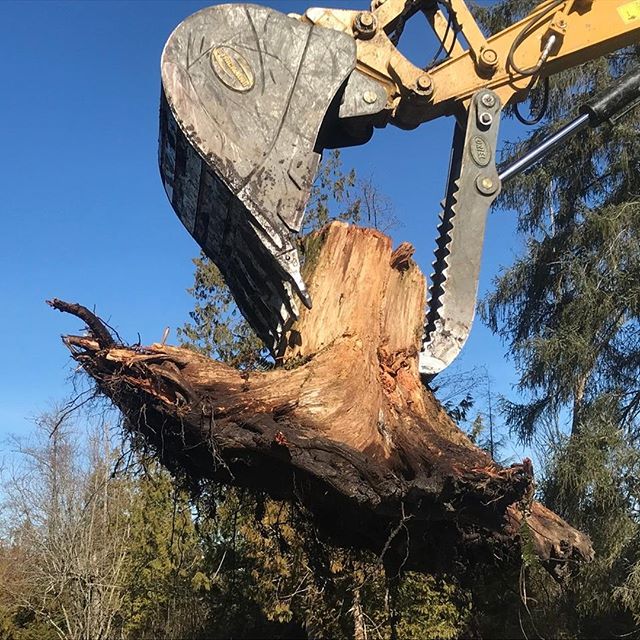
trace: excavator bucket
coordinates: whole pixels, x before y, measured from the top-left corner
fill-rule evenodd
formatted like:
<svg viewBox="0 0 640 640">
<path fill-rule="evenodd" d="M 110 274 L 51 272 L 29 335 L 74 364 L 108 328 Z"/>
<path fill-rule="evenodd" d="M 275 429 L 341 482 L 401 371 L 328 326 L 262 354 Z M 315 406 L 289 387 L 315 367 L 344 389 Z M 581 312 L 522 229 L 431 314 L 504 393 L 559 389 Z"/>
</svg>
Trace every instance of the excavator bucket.
<svg viewBox="0 0 640 640">
<path fill-rule="evenodd" d="M 276 357 L 283 350 L 286 332 L 297 315 L 296 295 L 309 307 L 311 302 L 301 276 L 295 234 L 300 231 L 304 211 L 320 159 L 321 144 L 317 139 L 330 106 L 356 65 L 356 44 L 349 35 L 308 23 L 267 8 L 253 5 L 220 5 L 201 10 L 181 23 L 170 36 L 162 55 L 159 160 L 162 179 L 173 208 L 194 239 L 219 268 L 241 312 Z"/>
</svg>

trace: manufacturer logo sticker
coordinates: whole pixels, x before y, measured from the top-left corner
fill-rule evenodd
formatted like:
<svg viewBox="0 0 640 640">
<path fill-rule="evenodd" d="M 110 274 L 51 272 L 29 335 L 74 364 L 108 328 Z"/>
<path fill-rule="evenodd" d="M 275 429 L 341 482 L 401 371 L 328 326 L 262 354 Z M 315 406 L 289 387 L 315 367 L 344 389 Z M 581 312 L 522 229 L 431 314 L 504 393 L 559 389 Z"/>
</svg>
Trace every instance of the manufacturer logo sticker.
<svg viewBox="0 0 640 640">
<path fill-rule="evenodd" d="M 635 21 L 640 19 L 640 0 L 633 0 L 633 1 L 622 5 L 616 8 L 619 14 L 623 21 L 627 24 Z"/>
<path fill-rule="evenodd" d="M 254 75 L 251 66 L 244 56 L 231 47 L 225 46 L 217 46 L 212 49 L 211 54 L 211 65 L 216 75 L 226 86 L 235 91 L 240 92 L 246 92 L 253 88 L 254 84 Z"/>
<path fill-rule="evenodd" d="M 472 156 L 477 165 L 483 167 L 487 166 L 491 158 L 491 152 L 488 144 L 484 138 L 480 136 L 474 136 L 471 142 L 470 148 Z"/>
</svg>

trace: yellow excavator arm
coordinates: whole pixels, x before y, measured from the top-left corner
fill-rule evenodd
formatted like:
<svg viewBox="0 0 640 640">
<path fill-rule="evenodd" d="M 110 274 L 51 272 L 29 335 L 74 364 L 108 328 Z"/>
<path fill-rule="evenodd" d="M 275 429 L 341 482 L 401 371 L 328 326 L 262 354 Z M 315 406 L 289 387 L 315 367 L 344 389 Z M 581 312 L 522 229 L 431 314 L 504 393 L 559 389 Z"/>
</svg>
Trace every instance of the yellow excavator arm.
<svg viewBox="0 0 640 640">
<path fill-rule="evenodd" d="M 450 12 L 447 20 L 436 2 L 397 0 L 374 0 L 371 11 L 353 11 L 309 8 L 302 18 L 315 24 L 348 33 L 357 41 L 357 70 L 385 85 L 388 99 L 384 109 L 391 123 L 409 128 L 443 115 L 455 114 L 458 104 L 469 100 L 480 88 L 493 90 L 503 105 L 525 96 L 530 87 L 532 77 L 552 75 L 640 41 L 640 0 L 547 0 L 538 5 L 527 17 L 486 39 L 464 0 L 448 0 L 442 3 Z M 414 65 L 399 52 L 391 38 L 395 29 L 419 11 L 425 14 L 444 50 L 452 52 L 445 61 L 426 71 Z M 404 107 L 403 102 L 411 102 L 412 108 Z"/>
<path fill-rule="evenodd" d="M 613 89 L 585 106 L 579 117 L 512 166 L 499 172 L 495 162 L 500 116 L 505 105 L 523 99 L 533 85 L 551 75 L 626 46 L 640 43 L 640 0 L 545 0 L 523 19 L 487 39 L 463 0 L 373 0 L 369 11 L 309 8 L 303 15 L 286 15 L 259 5 L 228 4 L 209 7 L 189 17 L 175 29 L 163 50 L 159 164 L 165 189 L 175 211 L 206 254 L 218 265 L 242 313 L 277 359 L 284 351 L 301 300 L 309 308 L 312 303 L 301 274 L 296 238 L 323 149 L 365 144 L 376 129 L 391 124 L 408 130 L 445 114 L 456 118 L 447 188 L 440 219 L 419 370 L 429 378 L 445 368 L 459 353 L 469 334 L 474 316 L 486 217 L 503 183 L 587 125 L 594 126 L 629 107 L 640 95 L 640 70 L 626 74 Z M 425 15 L 439 41 L 444 60 L 424 70 L 414 65 L 396 48 L 405 23 L 419 12 Z"/>
</svg>

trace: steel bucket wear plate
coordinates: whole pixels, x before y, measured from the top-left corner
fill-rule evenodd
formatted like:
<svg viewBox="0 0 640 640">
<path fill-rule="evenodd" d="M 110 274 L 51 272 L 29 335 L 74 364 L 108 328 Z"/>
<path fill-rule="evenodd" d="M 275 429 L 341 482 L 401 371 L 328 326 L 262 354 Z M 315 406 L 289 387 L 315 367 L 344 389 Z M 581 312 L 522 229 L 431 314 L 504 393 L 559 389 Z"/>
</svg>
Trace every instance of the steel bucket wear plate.
<svg viewBox="0 0 640 640">
<path fill-rule="evenodd" d="M 239 308 L 275 356 L 284 349 L 284 336 L 297 314 L 294 290 L 308 307 L 311 303 L 301 275 L 295 235 L 300 229 L 305 208 L 320 159 L 317 141 L 320 128 L 334 98 L 356 66 L 356 42 L 347 34 L 313 25 L 257 5 L 220 5 L 201 10 L 181 23 L 167 41 L 161 61 L 162 91 L 160 118 L 160 169 L 165 189 L 176 213 L 202 249 L 219 268 Z"/>
</svg>

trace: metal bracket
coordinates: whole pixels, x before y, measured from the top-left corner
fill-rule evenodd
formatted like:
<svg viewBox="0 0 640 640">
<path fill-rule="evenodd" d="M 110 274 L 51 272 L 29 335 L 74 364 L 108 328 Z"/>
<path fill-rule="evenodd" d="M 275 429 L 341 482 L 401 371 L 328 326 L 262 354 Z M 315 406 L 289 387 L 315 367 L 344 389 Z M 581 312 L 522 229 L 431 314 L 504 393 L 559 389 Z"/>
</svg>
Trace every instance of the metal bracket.
<svg viewBox="0 0 640 640">
<path fill-rule="evenodd" d="M 433 376 L 449 365 L 461 350 L 469 335 L 474 317 L 486 221 L 489 208 L 499 193 L 501 184 L 496 168 L 495 159 L 500 115 L 502 106 L 498 97 L 492 90 L 481 90 L 473 95 L 465 122 L 456 124 L 447 191 L 443 207 L 435 257 L 422 352 L 419 358 L 419 371 L 426 376 Z"/>
</svg>

